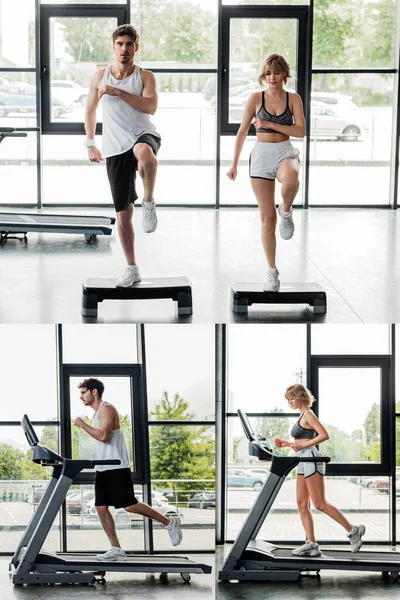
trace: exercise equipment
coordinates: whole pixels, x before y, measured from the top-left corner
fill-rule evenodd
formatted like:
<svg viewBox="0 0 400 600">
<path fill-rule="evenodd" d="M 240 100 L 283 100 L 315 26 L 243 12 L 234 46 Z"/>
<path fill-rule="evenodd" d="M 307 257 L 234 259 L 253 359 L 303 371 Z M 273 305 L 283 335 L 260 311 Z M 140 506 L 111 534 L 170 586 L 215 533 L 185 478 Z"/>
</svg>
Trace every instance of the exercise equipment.
<svg viewBox="0 0 400 600">
<path fill-rule="evenodd" d="M 281 284 L 279 292 L 267 292 L 263 291 L 263 283 L 236 283 L 232 286 L 231 293 L 231 307 L 233 312 L 237 313 L 248 314 L 248 307 L 255 303 L 260 304 L 309 304 L 313 309 L 314 314 L 325 314 L 327 310 L 327 306 L 326 293 L 320 285 L 315 283 Z"/>
<path fill-rule="evenodd" d="M 171 556 L 137 555 L 128 556 L 126 562 L 97 561 L 94 555 L 55 554 L 41 551 L 42 546 L 75 477 L 84 469 L 93 468 L 97 465 L 112 464 L 120 464 L 120 460 L 75 460 L 62 457 L 46 447 L 40 445 L 38 438 L 27 415 L 24 415 L 21 424 L 32 450 L 32 461 L 38 464 L 53 467 L 52 477 L 41 500 L 28 525 L 10 563 L 11 574 L 14 585 L 67 584 L 105 582 L 106 571 L 150 573 L 161 573 L 162 579 L 166 578 L 168 573 L 180 573 L 184 581 L 190 581 L 190 573 L 211 573 L 211 566 L 189 560 L 185 557 Z"/>
<path fill-rule="evenodd" d="M 115 222 L 115 217 L 62 215 L 56 214 L 30 213 L 0 213 L 0 244 L 12 238 L 17 239 L 17 235 L 23 235 L 23 240 L 27 241 L 27 232 L 54 233 L 83 234 L 87 242 L 92 242 L 98 235 L 111 235 L 112 231 L 112 226 Z M 6 127 L 0 126 L 0 144 L 5 138 L 16 137 L 27 137 L 26 131 L 20 128 Z M 39 128 L 31 128 L 36 132 Z"/>
<path fill-rule="evenodd" d="M 246 414 L 239 410 L 237 412 L 249 443 L 249 454 L 263 461 L 272 461 L 268 476 L 237 537 L 219 573 L 219 579 L 223 581 L 238 580 L 261 580 L 265 581 L 280 580 L 298 580 L 302 573 L 313 572 L 319 573 L 320 569 L 371 571 L 377 571 L 390 574 L 394 580 L 400 579 L 400 554 L 396 552 L 360 551 L 356 553 L 344 550 L 321 550 L 321 557 L 302 557 L 292 555 L 292 548 L 280 547 L 256 538 L 289 472 L 301 462 L 330 462 L 329 457 L 297 457 L 275 456 L 273 450 L 266 447 L 266 440 L 256 438 Z"/>
<path fill-rule="evenodd" d="M 179 316 L 188 315 L 192 315 L 192 296 L 191 285 L 189 281 L 186 277 L 172 277 L 168 278 L 163 278 L 143 279 L 139 282 L 128 288 L 116 288 L 116 279 L 86 279 L 83 284 L 82 301 L 82 316 L 87 317 L 97 317 L 98 313 L 98 303 L 106 299 L 133 300 L 170 298 L 177 303 L 177 311 Z"/>
</svg>

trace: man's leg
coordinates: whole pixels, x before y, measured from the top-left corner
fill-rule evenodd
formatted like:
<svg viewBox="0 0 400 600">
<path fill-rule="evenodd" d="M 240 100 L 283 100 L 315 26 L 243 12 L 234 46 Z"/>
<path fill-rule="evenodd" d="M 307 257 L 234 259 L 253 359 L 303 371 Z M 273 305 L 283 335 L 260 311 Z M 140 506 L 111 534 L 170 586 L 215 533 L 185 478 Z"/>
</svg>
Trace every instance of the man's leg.
<svg viewBox="0 0 400 600">
<path fill-rule="evenodd" d="M 142 179 L 144 187 L 144 202 L 151 202 L 154 198 L 154 191 L 157 169 L 157 159 L 150 145 L 145 143 L 136 143 L 133 149 L 134 154 L 138 163 L 138 172 Z"/>
<path fill-rule="evenodd" d="M 123 251 L 128 265 L 135 265 L 134 240 L 134 231 L 132 219 L 133 213 L 133 205 L 131 202 L 127 208 L 116 213 L 118 230 L 120 240 Z"/>
<path fill-rule="evenodd" d="M 148 505 L 142 502 L 138 502 L 130 506 L 124 507 L 127 512 L 135 513 L 150 519 L 155 520 L 166 526 L 172 545 L 176 546 L 180 544 L 182 540 L 181 522 L 179 517 L 173 517 L 169 519 Z"/>
<path fill-rule="evenodd" d="M 113 517 L 110 512 L 108 506 L 95 506 L 102 526 L 109 540 L 112 547 L 121 547 L 116 532 L 115 523 Z"/>
<path fill-rule="evenodd" d="M 168 526 L 170 522 L 170 519 L 166 517 L 154 509 L 150 506 L 142 502 L 137 503 L 132 505 L 124 508 L 127 512 L 135 513 L 148 518 L 159 522 L 165 526 Z"/>
</svg>

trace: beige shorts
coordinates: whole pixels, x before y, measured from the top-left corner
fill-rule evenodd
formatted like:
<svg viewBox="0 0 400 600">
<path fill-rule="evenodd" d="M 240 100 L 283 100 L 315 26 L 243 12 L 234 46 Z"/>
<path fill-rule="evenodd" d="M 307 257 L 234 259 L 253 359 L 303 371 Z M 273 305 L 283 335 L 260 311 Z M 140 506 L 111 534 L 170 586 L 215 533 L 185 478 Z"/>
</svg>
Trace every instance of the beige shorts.
<svg viewBox="0 0 400 600">
<path fill-rule="evenodd" d="M 322 462 L 318 462 L 314 463 L 310 462 L 299 462 L 297 474 L 302 475 L 306 478 L 312 475 L 317 472 L 322 475 L 325 475 L 326 469 L 326 463 Z M 300 457 L 319 457 L 324 455 L 317 450 L 316 446 L 313 446 L 296 451 L 296 455 Z"/>
<path fill-rule="evenodd" d="M 278 167 L 285 158 L 292 158 L 299 159 L 299 150 L 294 148 L 289 140 L 275 143 L 267 142 L 256 142 L 249 159 L 249 174 L 251 178 L 258 178 L 270 180 L 275 180 Z"/>
</svg>

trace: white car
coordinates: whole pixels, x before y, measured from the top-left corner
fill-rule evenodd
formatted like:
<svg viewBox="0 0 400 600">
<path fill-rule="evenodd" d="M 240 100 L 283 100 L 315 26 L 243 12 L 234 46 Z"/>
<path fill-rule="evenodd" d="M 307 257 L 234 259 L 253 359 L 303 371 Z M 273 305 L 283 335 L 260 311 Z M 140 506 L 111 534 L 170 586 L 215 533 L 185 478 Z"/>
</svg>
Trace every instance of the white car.
<svg viewBox="0 0 400 600">
<path fill-rule="evenodd" d="M 86 103 L 88 93 L 88 89 L 72 81 L 62 80 L 51 80 L 51 89 L 53 94 L 67 102 L 72 102 L 80 104 L 84 106 Z"/>
<path fill-rule="evenodd" d="M 356 111 L 351 109 L 347 111 L 337 110 L 330 107 L 322 102 L 318 102 L 311 100 L 311 114 L 310 133 L 312 138 L 327 138 L 332 137 L 344 141 L 357 141 L 359 137 L 369 132 L 368 128 L 362 121 Z"/>
</svg>

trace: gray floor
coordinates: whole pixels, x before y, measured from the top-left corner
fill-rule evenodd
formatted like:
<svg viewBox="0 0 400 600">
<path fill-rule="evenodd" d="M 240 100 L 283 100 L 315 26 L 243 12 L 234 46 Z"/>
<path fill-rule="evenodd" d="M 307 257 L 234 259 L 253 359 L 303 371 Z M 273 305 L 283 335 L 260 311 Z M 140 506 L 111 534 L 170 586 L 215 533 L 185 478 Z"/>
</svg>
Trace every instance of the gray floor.
<svg viewBox="0 0 400 600">
<path fill-rule="evenodd" d="M 314 316 L 310 308 L 303 306 L 252 306 L 247 316 L 235 315 L 230 308 L 230 287 L 233 282 L 263 282 L 266 268 L 259 237 L 259 218 L 257 209 L 177 209 L 159 208 L 159 228 L 153 235 L 144 234 L 141 228 L 141 213 L 139 208 L 135 214 L 137 258 L 143 277 L 189 276 L 193 287 L 194 316 L 180 318 L 182 322 L 333 322 L 347 323 L 400 322 L 400 281 L 398 259 L 400 244 L 396 211 L 374 209 L 315 209 L 295 211 L 296 232 L 293 239 L 287 242 L 278 239 L 278 263 L 282 282 L 313 282 L 321 284 L 327 292 L 328 312 L 326 316 Z M 87 277 L 118 277 L 125 267 L 116 230 L 111 237 L 99 237 L 96 244 L 87 244 L 82 235 L 28 234 L 28 243 L 12 240 L 0 246 L 0 322 L 61 322 L 65 323 L 94 322 L 178 322 L 173 301 L 167 300 L 137 301 L 105 301 L 99 305 L 98 319 L 83 319 L 80 313 L 82 280 Z M 97 214 L 111 215 L 113 211 L 107 209 L 93 211 Z"/>
<path fill-rule="evenodd" d="M 158 575 L 143 575 L 131 573 L 126 574 L 112 573 L 106 574 L 106 582 L 104 586 L 97 584 L 89 586 L 15 586 L 11 583 L 8 568 L 9 559 L 0 558 L 0 596 L 1 600 L 27 599 L 32 600 L 52 600 L 56 598 L 60 600 L 90 600 L 94 599 L 121 600 L 132 600 L 133 596 L 137 600 L 201 600 L 215 600 L 214 554 L 206 555 L 192 555 L 188 557 L 213 566 L 213 572 L 209 575 L 192 575 L 190 583 L 184 583 L 179 574 L 170 574 L 168 582 L 161 581 Z"/>
<path fill-rule="evenodd" d="M 297 582 L 217 582 L 216 587 L 216 600 L 333 600 L 337 599 L 344 600 L 370 600 L 395 599 L 400 598 L 400 582 L 396 582 L 389 578 L 385 578 L 379 573 L 364 573 L 326 570 L 320 572 L 320 577 L 304 576 Z M 222 563 L 225 550 L 219 546 L 216 553 L 216 572 Z"/>
</svg>

